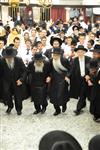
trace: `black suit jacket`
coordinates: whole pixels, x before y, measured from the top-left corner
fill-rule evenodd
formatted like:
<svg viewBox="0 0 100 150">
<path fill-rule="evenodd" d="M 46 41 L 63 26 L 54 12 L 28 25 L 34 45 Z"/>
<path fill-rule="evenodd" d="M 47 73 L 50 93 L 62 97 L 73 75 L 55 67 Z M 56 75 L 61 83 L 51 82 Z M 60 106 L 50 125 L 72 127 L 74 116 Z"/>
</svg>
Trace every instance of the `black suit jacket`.
<svg viewBox="0 0 100 150">
<path fill-rule="evenodd" d="M 1 73 L 0 73 L 2 77 L 3 91 L 3 99 L 6 100 L 8 99 L 9 95 L 7 95 L 8 91 L 11 89 L 13 90 L 14 94 L 15 95 L 17 96 L 15 97 L 21 100 L 26 99 L 28 95 L 27 94 L 27 90 L 25 85 L 26 69 L 26 68 L 21 58 L 15 57 L 14 60 L 14 69 L 12 70 L 9 68 L 4 58 L 1 61 Z M 22 82 L 22 85 L 18 86 L 17 86 L 16 82 L 19 78 Z"/>
<path fill-rule="evenodd" d="M 71 68 L 71 74 L 70 79 L 71 79 L 70 94 L 71 99 L 72 98 L 76 98 L 77 99 L 80 94 L 81 84 L 81 74 L 79 62 L 79 58 L 77 56 L 73 61 Z M 89 65 L 91 58 L 87 56 L 85 56 L 85 75 L 88 75 L 89 73 Z"/>
</svg>

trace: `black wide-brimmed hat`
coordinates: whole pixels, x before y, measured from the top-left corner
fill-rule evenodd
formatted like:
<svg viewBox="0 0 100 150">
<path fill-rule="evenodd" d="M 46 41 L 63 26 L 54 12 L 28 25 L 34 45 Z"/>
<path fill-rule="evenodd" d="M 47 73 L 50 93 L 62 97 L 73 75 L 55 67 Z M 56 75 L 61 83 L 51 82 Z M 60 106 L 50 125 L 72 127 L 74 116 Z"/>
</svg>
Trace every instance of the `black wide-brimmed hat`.
<svg viewBox="0 0 100 150">
<path fill-rule="evenodd" d="M 51 45 L 53 46 L 54 41 L 58 41 L 61 47 L 62 44 L 62 40 L 58 37 L 53 37 L 55 36 L 51 37 L 50 42 Z"/>
<path fill-rule="evenodd" d="M 89 146 L 88 144 L 89 150 L 100 150 L 100 134 L 95 136 L 89 141 Z"/>
<path fill-rule="evenodd" d="M 98 44 L 95 45 L 93 50 L 90 50 L 93 52 L 100 53 L 100 45 Z"/>
<path fill-rule="evenodd" d="M 52 53 L 55 54 L 61 54 L 62 53 L 62 49 L 60 47 L 58 48 L 53 48 L 53 49 Z"/>
<path fill-rule="evenodd" d="M 2 52 L 2 56 L 5 58 L 16 57 L 17 53 L 17 50 L 12 47 L 13 46 L 9 46 L 5 48 Z"/>
<path fill-rule="evenodd" d="M 41 52 L 37 52 L 36 54 L 35 52 L 34 59 L 35 61 L 39 60 L 43 60 L 44 58 Z"/>
<path fill-rule="evenodd" d="M 83 45 L 79 45 L 78 47 L 73 50 L 76 52 L 79 50 L 82 50 L 86 52 L 88 51 Z"/>
<path fill-rule="evenodd" d="M 52 131 L 44 135 L 40 141 L 39 146 L 39 150 L 51 150 L 52 146 L 57 142 L 61 142 L 65 141 L 70 143 L 72 146 L 73 148 L 74 146 L 75 150 L 82 150 L 82 149 L 79 143 L 78 142 L 73 136 L 66 132 L 58 130 L 54 130 L 56 131 Z"/>
</svg>

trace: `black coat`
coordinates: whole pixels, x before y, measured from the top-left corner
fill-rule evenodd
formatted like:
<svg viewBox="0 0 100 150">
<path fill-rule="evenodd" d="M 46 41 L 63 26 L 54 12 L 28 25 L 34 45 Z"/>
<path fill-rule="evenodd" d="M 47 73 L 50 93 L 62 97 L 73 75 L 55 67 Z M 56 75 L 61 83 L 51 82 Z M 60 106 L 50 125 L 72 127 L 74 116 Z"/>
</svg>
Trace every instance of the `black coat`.
<svg viewBox="0 0 100 150">
<path fill-rule="evenodd" d="M 45 103 L 47 95 L 47 86 L 46 79 L 50 74 L 50 67 L 49 62 L 44 61 L 44 63 L 43 72 L 35 72 L 34 61 L 33 61 L 29 63 L 28 68 L 28 75 L 30 88 L 31 92 L 31 96 L 32 98 L 36 105 L 37 104 L 42 105 L 44 103 Z"/>
<path fill-rule="evenodd" d="M 75 98 L 76 99 L 80 96 L 81 84 L 81 75 L 80 71 L 79 60 L 77 56 L 73 61 L 71 68 L 70 83 L 71 84 L 70 87 L 70 98 Z M 91 59 L 90 57 L 86 56 L 85 57 L 85 75 L 88 75 L 89 73 L 89 63 Z"/>
<path fill-rule="evenodd" d="M 95 117 L 100 118 L 100 84 L 98 84 L 98 81 L 100 81 L 100 70 L 97 75 L 98 76 L 96 76 L 93 78 L 91 80 L 93 84 L 93 86 L 91 90 L 91 98 L 90 109 L 91 115 L 92 113 Z"/>
<path fill-rule="evenodd" d="M 62 57 L 61 58 L 61 64 L 68 70 L 64 71 L 60 72 L 62 73 L 58 73 L 54 68 L 52 63 L 52 59 L 51 62 L 51 82 L 49 92 L 50 102 L 55 105 L 63 106 L 69 99 L 68 83 L 69 82 L 65 81 L 65 76 L 69 77 L 70 75 L 70 66 L 68 60 Z"/>
<path fill-rule="evenodd" d="M 6 100 L 10 98 L 7 98 L 10 96 L 5 93 L 8 93 L 9 89 L 12 89 L 12 94 L 14 94 L 16 98 L 16 99 L 23 100 L 27 98 L 28 98 L 27 88 L 25 84 L 26 70 L 26 68 L 21 58 L 15 57 L 14 60 L 14 68 L 12 70 L 10 69 L 9 68 L 4 58 L 3 57 L 1 64 L 2 62 L 1 76 L 2 76 L 3 92 L 3 97 L 4 101 L 8 101 Z M 22 82 L 22 85 L 18 86 L 17 86 L 16 82 L 19 78 Z"/>
</svg>

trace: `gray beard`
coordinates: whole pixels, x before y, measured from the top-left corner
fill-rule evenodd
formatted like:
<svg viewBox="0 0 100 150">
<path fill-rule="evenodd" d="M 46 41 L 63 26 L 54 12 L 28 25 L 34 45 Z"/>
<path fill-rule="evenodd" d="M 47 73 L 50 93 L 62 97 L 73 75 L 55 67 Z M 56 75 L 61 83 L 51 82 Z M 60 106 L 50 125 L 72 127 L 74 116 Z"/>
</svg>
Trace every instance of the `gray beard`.
<svg viewBox="0 0 100 150">
<path fill-rule="evenodd" d="M 7 66 L 12 70 L 14 67 L 14 60 L 9 61 L 6 59 Z"/>
<path fill-rule="evenodd" d="M 39 66 L 35 63 L 34 62 L 35 72 L 43 72 L 44 63 L 43 63 Z"/>
<path fill-rule="evenodd" d="M 60 59 L 55 60 L 54 58 L 53 60 L 53 66 L 55 70 L 59 73 L 62 73 L 63 71 L 67 71 L 67 70 L 61 63 Z"/>
</svg>

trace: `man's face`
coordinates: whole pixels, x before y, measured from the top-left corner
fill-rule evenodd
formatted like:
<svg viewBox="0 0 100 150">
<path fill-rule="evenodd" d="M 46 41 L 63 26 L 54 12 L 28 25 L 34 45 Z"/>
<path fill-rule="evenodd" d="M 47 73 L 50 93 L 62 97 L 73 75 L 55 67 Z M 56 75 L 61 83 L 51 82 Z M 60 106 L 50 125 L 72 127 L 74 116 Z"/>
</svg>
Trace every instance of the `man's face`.
<svg viewBox="0 0 100 150">
<path fill-rule="evenodd" d="M 76 47 L 76 45 L 71 45 L 71 49 L 73 53 L 74 51 L 74 50 Z"/>
<path fill-rule="evenodd" d="M 41 66 L 43 62 L 43 60 L 37 60 L 34 62 L 38 65 L 36 66 Z"/>
<path fill-rule="evenodd" d="M 77 53 L 78 57 L 83 57 L 85 53 L 86 52 L 82 50 L 78 50 Z"/>
<path fill-rule="evenodd" d="M 79 36 L 79 42 L 83 44 L 85 40 L 85 36 Z"/>
<path fill-rule="evenodd" d="M 29 39 L 29 33 L 25 33 L 24 36 L 25 41 L 27 39 Z"/>
<path fill-rule="evenodd" d="M 94 34 L 90 34 L 90 39 L 95 40 L 95 35 Z"/>
<path fill-rule="evenodd" d="M 31 46 L 31 42 L 30 41 L 26 41 L 26 43 L 25 43 L 27 48 L 29 48 L 30 50 Z"/>
<path fill-rule="evenodd" d="M 42 43 L 40 43 L 37 45 L 37 48 L 40 52 L 42 49 Z"/>
<path fill-rule="evenodd" d="M 90 73 L 91 75 L 95 75 L 95 73 L 96 73 L 98 69 L 96 68 L 90 68 Z"/>
<path fill-rule="evenodd" d="M 18 48 L 20 44 L 20 40 L 15 40 L 14 45 L 14 47 Z"/>
<path fill-rule="evenodd" d="M 69 46 L 70 44 L 71 46 L 72 38 L 67 38 L 67 43 Z"/>
<path fill-rule="evenodd" d="M 36 30 L 32 30 L 31 34 L 34 38 L 36 35 Z"/>
<path fill-rule="evenodd" d="M 46 36 L 47 35 L 47 31 L 46 30 L 42 30 L 42 36 Z"/>
<path fill-rule="evenodd" d="M 93 58 L 99 59 L 98 58 L 100 59 L 100 53 L 94 52 L 93 53 Z"/>
<path fill-rule="evenodd" d="M 32 51 L 32 55 L 34 55 L 37 51 L 37 47 L 34 46 L 31 50 Z"/>
<path fill-rule="evenodd" d="M 74 29 L 73 34 L 74 32 L 74 35 L 78 36 L 79 32 L 77 29 Z"/>
<path fill-rule="evenodd" d="M 14 57 L 9 57 L 11 58 L 5 58 L 9 63 L 13 61 L 14 59 Z"/>
<path fill-rule="evenodd" d="M 41 41 L 43 45 L 46 45 L 46 38 L 43 38 Z"/>
<path fill-rule="evenodd" d="M 58 48 L 60 46 L 59 42 L 55 40 L 53 43 L 53 46 L 54 48 Z"/>
<path fill-rule="evenodd" d="M 60 58 L 60 54 L 53 54 L 53 58 L 54 60 L 58 60 Z"/>
<path fill-rule="evenodd" d="M 90 49 L 92 48 L 92 46 L 90 42 L 87 43 L 87 48 Z"/>
</svg>

